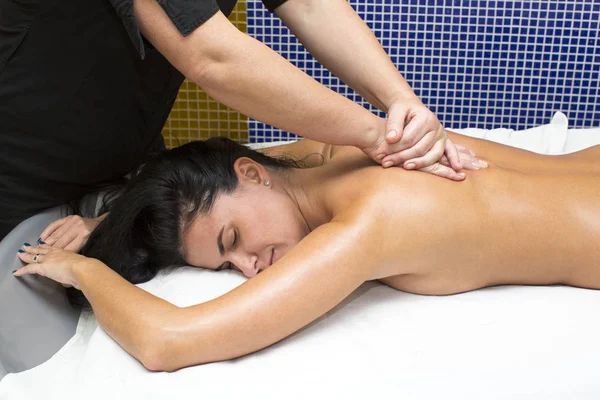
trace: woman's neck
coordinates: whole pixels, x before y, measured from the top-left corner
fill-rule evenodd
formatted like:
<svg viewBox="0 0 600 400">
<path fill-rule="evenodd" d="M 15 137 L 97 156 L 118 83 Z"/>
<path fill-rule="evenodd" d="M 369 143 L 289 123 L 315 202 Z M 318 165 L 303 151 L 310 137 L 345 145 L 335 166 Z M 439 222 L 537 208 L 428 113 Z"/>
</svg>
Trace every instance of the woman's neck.
<svg viewBox="0 0 600 400">
<path fill-rule="evenodd" d="M 333 213 L 328 208 L 324 200 L 325 194 L 325 188 L 324 181 L 320 175 L 320 168 L 312 168 L 300 169 L 294 168 L 286 171 L 285 174 L 277 176 L 276 181 L 297 206 L 300 213 L 304 219 L 309 230 L 312 231 L 321 225 L 330 222 L 333 217 Z"/>
</svg>

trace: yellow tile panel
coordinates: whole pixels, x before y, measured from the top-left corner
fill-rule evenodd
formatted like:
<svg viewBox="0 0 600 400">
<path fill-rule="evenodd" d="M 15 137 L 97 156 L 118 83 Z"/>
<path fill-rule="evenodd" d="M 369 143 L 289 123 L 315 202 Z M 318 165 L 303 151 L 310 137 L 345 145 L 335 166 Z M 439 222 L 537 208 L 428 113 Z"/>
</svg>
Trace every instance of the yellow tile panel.
<svg viewBox="0 0 600 400">
<path fill-rule="evenodd" d="M 248 121 L 247 117 L 217 102 L 206 94 L 198 85 L 186 79 L 183 83 L 168 119 L 162 131 L 167 148 L 176 147 L 194 140 L 203 139 L 216 136 L 225 136 L 231 139 L 244 142 L 248 141 Z M 247 32 L 246 7 L 246 0 L 240 0 L 228 18 L 242 32 Z"/>
</svg>

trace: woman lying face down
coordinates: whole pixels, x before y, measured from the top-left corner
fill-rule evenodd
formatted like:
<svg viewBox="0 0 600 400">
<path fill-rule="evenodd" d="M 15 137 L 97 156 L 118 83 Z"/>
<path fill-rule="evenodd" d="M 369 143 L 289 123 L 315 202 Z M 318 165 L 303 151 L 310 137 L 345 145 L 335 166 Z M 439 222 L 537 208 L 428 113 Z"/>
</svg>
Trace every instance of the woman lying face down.
<svg viewBox="0 0 600 400">
<path fill-rule="evenodd" d="M 432 295 L 453 294 L 498 284 L 563 284 L 600 289 L 600 248 L 596 245 L 600 232 L 600 146 L 564 156 L 544 156 L 485 141 L 452 135 L 452 141 L 465 145 L 489 162 L 489 168 L 468 172 L 466 181 L 455 182 L 401 168 L 383 169 L 353 148 L 341 148 L 323 167 L 299 169 L 221 138 L 188 144 L 165 153 L 162 158 L 144 168 L 91 237 L 83 257 L 44 247 L 26 247 L 22 260 L 29 263 L 37 253 L 39 264 L 31 264 L 15 275 L 39 272 L 80 289 L 90 302 L 102 326 L 116 341 L 151 370 L 173 370 L 186 366 L 233 358 L 264 348 L 297 331 L 337 305 L 365 281 L 377 279 L 391 287 L 414 293 Z M 137 283 L 151 279 L 157 272 L 189 264 L 212 269 L 233 268 L 252 278 L 216 300 L 180 309 L 122 280 Z"/>
<path fill-rule="evenodd" d="M 237 269 L 250 278 L 269 267 L 301 241 L 312 230 L 308 220 L 310 206 L 306 201 L 306 195 L 302 189 L 291 184 L 295 175 L 293 170 L 271 171 L 252 159 L 242 156 L 236 160 L 233 166 L 233 173 L 229 179 L 236 180 L 233 192 L 217 194 L 208 212 L 198 214 L 189 225 L 183 229 L 182 240 L 182 253 L 187 264 L 216 270 L 227 269 Z"/>
<path fill-rule="evenodd" d="M 205 141 L 193 142 L 167 152 L 160 159 L 148 164 L 130 183 L 126 194 L 117 199 L 105 224 L 99 226 L 81 253 L 102 260 L 133 283 L 145 282 L 155 276 L 158 271 L 189 265 L 216 270 L 237 269 L 250 278 L 265 269 L 284 255 L 312 230 L 304 214 L 312 209 L 303 190 L 291 183 L 301 170 L 303 163 L 285 159 L 275 159 L 224 138 L 215 138 Z"/>
</svg>

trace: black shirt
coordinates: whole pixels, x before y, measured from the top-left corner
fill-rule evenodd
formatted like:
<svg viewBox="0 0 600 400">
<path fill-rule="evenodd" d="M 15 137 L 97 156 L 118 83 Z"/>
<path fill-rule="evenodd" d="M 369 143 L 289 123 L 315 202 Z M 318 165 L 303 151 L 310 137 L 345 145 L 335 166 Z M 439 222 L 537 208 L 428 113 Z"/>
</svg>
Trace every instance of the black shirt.
<svg viewBox="0 0 600 400">
<path fill-rule="evenodd" d="M 21 221 L 47 208 L 79 198 L 98 184 L 118 179 L 144 161 L 147 156 L 165 148 L 161 132 L 184 77 L 169 64 L 163 56 L 144 42 L 134 21 L 132 0 L 65 0 L 55 1 L 33 0 L 0 0 L 0 240 Z M 170 0 L 159 2 L 184 35 L 188 34 L 217 12 L 219 5 L 225 14 L 230 14 L 236 0 Z M 271 7 L 283 1 L 276 0 L 269 3 Z"/>
<path fill-rule="evenodd" d="M 238 0 L 158 0 L 158 2 L 182 35 L 186 36 L 192 32 L 199 26 L 214 15 L 219 10 L 228 16 L 231 12 Z M 133 14 L 133 0 L 109 0 L 114 6 L 117 11 L 124 22 L 129 35 L 143 59 L 145 55 L 147 43 L 143 41 L 139 28 L 135 22 Z M 261 0 L 269 12 L 273 12 L 279 5 L 283 4 L 286 0 Z"/>
</svg>

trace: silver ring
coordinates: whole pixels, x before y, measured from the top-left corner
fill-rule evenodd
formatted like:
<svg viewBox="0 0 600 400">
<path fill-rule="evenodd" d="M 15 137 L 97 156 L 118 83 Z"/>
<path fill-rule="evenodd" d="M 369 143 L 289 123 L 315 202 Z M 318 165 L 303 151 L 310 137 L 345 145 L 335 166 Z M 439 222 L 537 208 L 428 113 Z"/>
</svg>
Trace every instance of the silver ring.
<svg viewBox="0 0 600 400">
<path fill-rule="evenodd" d="M 41 254 L 36 254 L 33 258 L 33 262 L 36 263 L 40 263 L 40 258 Z"/>
</svg>

